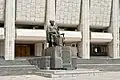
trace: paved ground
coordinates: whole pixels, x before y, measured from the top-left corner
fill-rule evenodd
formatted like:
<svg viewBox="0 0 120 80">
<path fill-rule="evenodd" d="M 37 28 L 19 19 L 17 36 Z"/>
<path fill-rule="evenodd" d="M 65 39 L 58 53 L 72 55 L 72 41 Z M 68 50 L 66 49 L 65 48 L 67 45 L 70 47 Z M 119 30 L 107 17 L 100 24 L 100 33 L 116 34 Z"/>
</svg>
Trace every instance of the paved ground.
<svg viewBox="0 0 120 80">
<path fill-rule="evenodd" d="M 58 78 L 51 79 L 53 78 L 49 79 L 51 78 L 45 78 L 40 76 L 34 75 L 28 75 L 14 76 L 0 76 L 0 80 L 120 80 L 120 72 L 103 72 L 105 73 L 101 73 L 87 74 L 82 74 L 76 77 L 62 78 L 58 79 Z"/>
</svg>

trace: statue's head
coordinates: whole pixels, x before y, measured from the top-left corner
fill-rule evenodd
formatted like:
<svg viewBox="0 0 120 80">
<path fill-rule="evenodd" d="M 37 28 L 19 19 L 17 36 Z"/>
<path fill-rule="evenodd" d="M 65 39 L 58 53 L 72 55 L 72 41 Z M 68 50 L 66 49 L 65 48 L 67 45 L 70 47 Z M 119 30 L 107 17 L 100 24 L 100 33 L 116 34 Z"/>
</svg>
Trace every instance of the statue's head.
<svg viewBox="0 0 120 80">
<path fill-rule="evenodd" d="M 50 23 L 53 27 L 55 22 L 52 20 L 50 20 Z"/>
</svg>

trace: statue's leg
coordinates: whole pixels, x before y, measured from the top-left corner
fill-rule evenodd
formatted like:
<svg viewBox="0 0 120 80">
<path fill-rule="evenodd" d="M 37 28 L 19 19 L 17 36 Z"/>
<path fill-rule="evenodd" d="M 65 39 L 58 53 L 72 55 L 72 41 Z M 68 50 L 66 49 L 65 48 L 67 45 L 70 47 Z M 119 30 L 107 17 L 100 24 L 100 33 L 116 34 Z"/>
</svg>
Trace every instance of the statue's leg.
<svg viewBox="0 0 120 80">
<path fill-rule="evenodd" d="M 54 45 L 54 35 L 52 35 L 51 38 L 51 43 L 53 47 Z"/>
<path fill-rule="evenodd" d="M 49 47 L 52 47 L 52 35 L 50 33 L 49 37 L 50 39 L 49 43 Z"/>
</svg>

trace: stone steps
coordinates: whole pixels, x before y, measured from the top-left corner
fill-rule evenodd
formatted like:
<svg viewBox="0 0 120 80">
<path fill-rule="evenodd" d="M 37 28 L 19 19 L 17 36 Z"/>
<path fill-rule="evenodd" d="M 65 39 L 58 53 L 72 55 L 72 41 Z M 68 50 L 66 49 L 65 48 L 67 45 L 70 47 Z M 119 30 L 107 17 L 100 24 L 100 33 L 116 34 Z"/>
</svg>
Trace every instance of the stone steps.
<svg viewBox="0 0 120 80">
<path fill-rule="evenodd" d="M 94 58 L 88 59 L 82 59 L 78 58 L 77 61 L 77 66 L 78 68 L 89 69 L 94 69 L 102 71 L 120 71 L 120 59 L 104 58 L 98 57 Z"/>
<path fill-rule="evenodd" d="M 18 66 L 20 65 L 16 65 L 14 66 L 9 67 L 11 66 L 0 66 L 0 76 L 13 75 L 22 75 L 33 74 L 40 71 L 39 70 L 36 66 L 20 66 L 22 65 Z"/>
<path fill-rule="evenodd" d="M 29 61 L 25 60 L 16 60 L 10 61 L 0 60 L 0 66 L 3 65 L 30 65 Z"/>
<path fill-rule="evenodd" d="M 38 72 L 39 75 L 45 77 L 51 78 L 55 78 L 68 77 L 75 77 L 81 74 L 85 74 L 96 73 L 101 72 L 99 70 L 89 69 L 78 69 L 74 70 L 40 70 L 40 72 Z"/>
<path fill-rule="evenodd" d="M 120 59 L 106 59 L 108 58 L 104 59 L 98 59 L 100 58 L 96 59 L 98 58 L 92 59 L 79 59 L 78 57 L 77 62 L 77 64 L 120 64 Z"/>
<path fill-rule="evenodd" d="M 89 69 L 93 69 L 101 71 L 120 71 L 120 64 L 78 64 L 78 66 L 77 64 L 78 68 Z"/>
<path fill-rule="evenodd" d="M 33 65 L 32 66 L 28 60 L 14 60 L 12 61 L 0 60 L 0 76 L 9 75 L 21 75 L 34 74 L 37 72 L 39 72 L 39 68 L 38 70 L 37 66 Z"/>
</svg>

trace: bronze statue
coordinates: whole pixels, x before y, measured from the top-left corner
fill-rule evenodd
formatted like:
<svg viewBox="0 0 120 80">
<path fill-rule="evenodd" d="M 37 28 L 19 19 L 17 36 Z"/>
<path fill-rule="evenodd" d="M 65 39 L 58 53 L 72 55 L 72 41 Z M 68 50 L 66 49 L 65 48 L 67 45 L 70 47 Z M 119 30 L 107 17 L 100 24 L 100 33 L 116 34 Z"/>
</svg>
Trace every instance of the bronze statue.
<svg viewBox="0 0 120 80">
<path fill-rule="evenodd" d="M 51 20 L 50 20 L 50 26 L 47 27 L 47 32 L 46 33 L 47 33 L 47 41 L 49 43 L 49 47 L 52 47 L 52 46 L 63 46 L 63 42 L 64 42 L 64 34 L 61 34 L 59 32 L 58 26 L 55 24 L 55 22 Z M 60 36 L 63 35 L 63 38 Z M 62 40 L 61 40 L 62 39 Z M 62 42 L 61 42 L 62 41 Z"/>
</svg>

